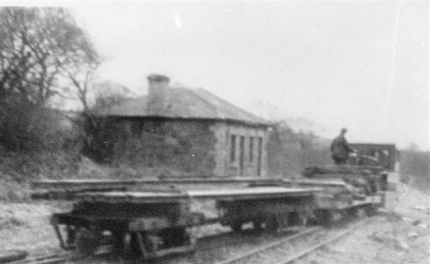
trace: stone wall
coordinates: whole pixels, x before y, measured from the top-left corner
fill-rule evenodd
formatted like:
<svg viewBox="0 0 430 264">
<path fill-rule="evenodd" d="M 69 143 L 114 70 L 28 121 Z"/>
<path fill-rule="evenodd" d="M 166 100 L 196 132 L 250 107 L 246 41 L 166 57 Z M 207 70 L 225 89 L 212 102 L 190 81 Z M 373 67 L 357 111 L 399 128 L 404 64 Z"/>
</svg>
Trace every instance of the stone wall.
<svg viewBox="0 0 430 264">
<path fill-rule="evenodd" d="M 217 138 L 211 128 L 211 122 L 195 122 L 187 120 L 138 119 L 121 120 L 121 127 L 125 130 L 119 133 L 125 135 L 115 143 L 114 158 L 115 162 L 119 162 L 135 167 L 141 166 L 146 167 L 164 167 L 178 171 L 185 175 L 212 176 L 216 167 L 216 163 L 215 159 L 216 155 L 215 147 Z"/>
<path fill-rule="evenodd" d="M 267 143 L 268 133 L 265 128 L 248 126 L 220 121 L 177 119 L 145 118 L 120 118 L 116 119 L 104 120 L 104 128 L 94 129 L 98 134 L 94 138 L 102 137 L 93 141 L 98 145 L 90 147 L 97 152 L 97 160 L 106 161 L 114 165 L 128 167 L 136 169 L 143 168 L 166 168 L 166 171 L 175 171 L 174 175 L 195 176 L 263 176 L 267 175 Z"/>
</svg>

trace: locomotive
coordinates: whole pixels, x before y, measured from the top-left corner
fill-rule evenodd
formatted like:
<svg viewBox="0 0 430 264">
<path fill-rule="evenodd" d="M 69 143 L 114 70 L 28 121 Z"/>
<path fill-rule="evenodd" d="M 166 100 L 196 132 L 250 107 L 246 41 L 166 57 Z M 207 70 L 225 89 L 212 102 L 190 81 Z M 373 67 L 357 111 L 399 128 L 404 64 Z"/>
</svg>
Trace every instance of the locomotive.
<svg viewBox="0 0 430 264">
<path fill-rule="evenodd" d="M 272 178 L 242 178 L 168 179 L 149 179 L 118 181 L 80 180 L 58 181 L 39 181 L 33 183 L 33 199 L 56 199 L 74 201 L 72 211 L 52 214 L 51 223 L 63 249 L 76 251 L 80 255 L 93 254 L 101 245 L 110 244 L 118 251 L 125 254 L 131 253 L 142 259 L 150 259 L 177 253 L 194 252 L 197 240 L 191 231 L 192 227 L 217 223 L 229 227 L 237 233 L 250 224 L 255 229 L 271 232 L 297 225 L 305 226 L 312 222 L 318 224 L 329 224 L 346 215 L 353 214 L 360 216 L 373 213 L 381 207 L 392 208 L 395 204 L 398 180 L 398 154 L 394 144 L 351 144 L 358 154 L 348 161 L 348 165 L 334 166 L 316 166 L 305 168 L 299 179 Z M 193 209 L 192 202 L 212 200 L 218 216 L 209 217 L 202 211 Z"/>
</svg>

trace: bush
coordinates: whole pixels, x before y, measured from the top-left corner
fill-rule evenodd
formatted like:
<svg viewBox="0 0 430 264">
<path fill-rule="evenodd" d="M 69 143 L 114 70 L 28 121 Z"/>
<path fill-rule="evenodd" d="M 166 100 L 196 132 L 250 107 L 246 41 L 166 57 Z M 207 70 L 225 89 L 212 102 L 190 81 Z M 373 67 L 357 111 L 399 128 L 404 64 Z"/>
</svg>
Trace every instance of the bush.
<svg viewBox="0 0 430 264">
<path fill-rule="evenodd" d="M 0 117 L 0 178 L 10 181 L 19 182 L 25 182 L 32 179 L 41 178 L 59 178 L 76 173 L 80 157 L 81 143 L 81 135 L 80 131 L 70 119 L 65 116 L 65 113 L 43 107 L 39 108 L 33 106 L 26 108 L 17 108 L 15 114 L 9 113 L 9 115 Z"/>
<path fill-rule="evenodd" d="M 0 105 L 0 145 L 7 151 L 37 151 L 45 149 L 57 149 L 61 147 L 65 141 L 71 136 L 69 133 L 70 126 L 65 124 L 66 118 L 58 111 L 43 107 L 38 106 L 28 103 Z"/>
<path fill-rule="evenodd" d="M 430 186 L 430 152 L 426 151 L 421 151 L 410 149 L 406 150 L 402 150 L 400 153 L 400 172 L 402 179 L 406 180 L 416 187 L 422 190 L 428 191 Z"/>
<path fill-rule="evenodd" d="M 329 141 L 320 138 L 312 133 L 295 132 L 284 122 L 279 122 L 272 126 L 273 131 L 270 134 L 268 145 L 268 167 L 269 175 L 274 175 L 288 177 L 298 175 L 306 166 L 325 165 L 333 163 L 330 158 Z"/>
</svg>

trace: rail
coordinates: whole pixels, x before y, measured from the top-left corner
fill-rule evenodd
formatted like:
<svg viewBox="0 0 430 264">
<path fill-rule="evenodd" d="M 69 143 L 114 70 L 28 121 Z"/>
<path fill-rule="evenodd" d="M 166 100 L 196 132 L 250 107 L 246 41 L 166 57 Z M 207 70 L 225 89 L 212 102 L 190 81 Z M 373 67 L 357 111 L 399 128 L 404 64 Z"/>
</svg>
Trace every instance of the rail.
<svg viewBox="0 0 430 264">
<path fill-rule="evenodd" d="M 309 234 L 315 233 L 320 231 L 324 229 L 321 227 L 315 227 L 313 228 L 307 229 L 299 233 L 285 239 L 281 239 L 280 241 L 277 241 L 265 246 L 261 247 L 258 248 L 235 257 L 215 264 L 230 264 L 244 260 L 252 256 L 260 253 L 273 248 L 278 247 L 278 246 L 289 242 L 293 240 L 298 239 Z"/>
<path fill-rule="evenodd" d="M 68 261 L 73 259 L 70 254 L 51 254 L 53 255 L 49 255 L 43 256 L 30 258 L 23 260 L 11 262 L 10 264 L 55 264 L 64 263 Z"/>
<path fill-rule="evenodd" d="M 314 227 L 316 228 L 311 228 L 292 236 L 255 249 L 238 256 L 216 263 L 217 264 L 249 263 L 260 263 L 260 261 L 252 261 L 253 258 L 259 257 L 268 251 L 272 251 L 296 240 L 302 239 L 307 236 L 312 235 L 316 235 L 323 232 L 324 228 L 320 227 Z M 289 256 L 285 258 L 285 251 L 281 249 L 282 255 L 278 258 L 282 259 L 276 264 L 288 264 L 292 263 L 300 258 L 334 242 L 345 236 L 360 227 L 367 223 L 367 220 L 361 220 L 361 221 L 341 232 L 330 238 L 323 239 L 323 241 L 315 245 L 308 247 L 297 253 Z"/>
<path fill-rule="evenodd" d="M 334 237 L 316 245 L 307 249 L 305 249 L 302 251 L 293 256 L 287 258 L 275 264 L 288 264 L 292 263 L 297 260 L 323 247 L 333 243 L 334 242 L 347 235 L 353 231 L 364 225 L 368 221 L 363 221 L 346 230 L 346 231 L 342 232 Z"/>
</svg>

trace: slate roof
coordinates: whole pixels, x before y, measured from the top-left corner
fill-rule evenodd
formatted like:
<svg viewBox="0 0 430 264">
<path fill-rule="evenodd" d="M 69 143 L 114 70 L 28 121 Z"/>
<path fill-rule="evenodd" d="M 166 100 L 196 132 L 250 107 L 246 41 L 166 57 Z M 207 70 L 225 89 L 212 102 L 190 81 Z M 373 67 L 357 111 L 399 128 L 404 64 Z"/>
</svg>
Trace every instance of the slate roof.
<svg viewBox="0 0 430 264">
<path fill-rule="evenodd" d="M 166 108 L 164 112 L 160 113 L 157 117 L 190 119 L 201 119 L 222 120 L 237 121 L 251 124 L 264 125 L 268 125 L 268 122 L 244 110 L 239 108 L 232 104 L 202 89 L 174 88 L 169 88 L 169 94 Z M 127 99 L 118 104 L 100 112 L 101 115 L 127 117 L 149 117 L 147 109 L 147 96 L 143 96 L 137 98 Z"/>
</svg>

